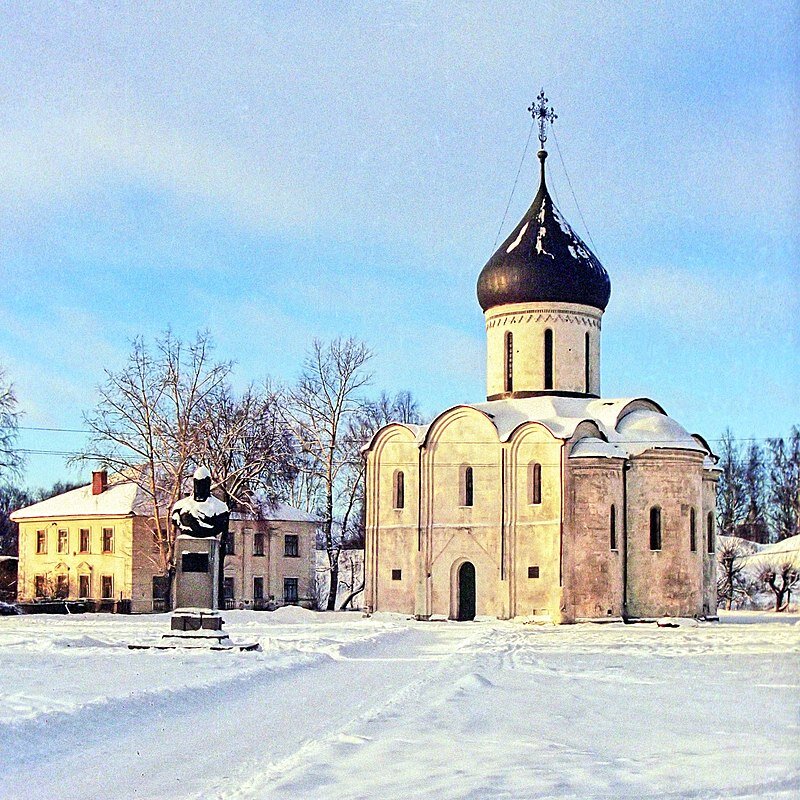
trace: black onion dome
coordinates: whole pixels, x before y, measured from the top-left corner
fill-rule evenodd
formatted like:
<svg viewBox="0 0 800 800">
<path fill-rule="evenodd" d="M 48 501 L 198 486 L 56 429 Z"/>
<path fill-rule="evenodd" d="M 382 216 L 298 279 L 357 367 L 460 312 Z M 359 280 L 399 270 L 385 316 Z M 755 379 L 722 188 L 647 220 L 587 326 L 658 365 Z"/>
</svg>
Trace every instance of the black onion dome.
<svg viewBox="0 0 800 800">
<path fill-rule="evenodd" d="M 610 279 L 604 267 L 564 219 L 553 203 L 545 184 L 544 165 L 547 152 L 539 151 L 541 163 L 541 184 L 531 207 L 509 236 L 486 264 L 480 274 L 477 285 L 477 298 L 483 310 L 511 303 L 544 302 L 560 302 L 586 305 L 605 310 L 610 297 Z"/>
</svg>

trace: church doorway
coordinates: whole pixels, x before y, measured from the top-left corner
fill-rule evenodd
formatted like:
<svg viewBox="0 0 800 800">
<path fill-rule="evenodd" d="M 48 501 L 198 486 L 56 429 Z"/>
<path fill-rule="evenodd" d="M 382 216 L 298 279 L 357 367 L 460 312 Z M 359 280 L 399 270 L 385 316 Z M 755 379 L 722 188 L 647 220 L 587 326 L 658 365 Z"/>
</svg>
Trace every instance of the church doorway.
<svg viewBox="0 0 800 800">
<path fill-rule="evenodd" d="M 476 578 L 474 565 L 470 562 L 466 561 L 459 566 L 458 573 L 457 587 L 458 591 L 458 610 L 457 619 L 461 621 L 474 620 L 476 612 Z"/>
</svg>

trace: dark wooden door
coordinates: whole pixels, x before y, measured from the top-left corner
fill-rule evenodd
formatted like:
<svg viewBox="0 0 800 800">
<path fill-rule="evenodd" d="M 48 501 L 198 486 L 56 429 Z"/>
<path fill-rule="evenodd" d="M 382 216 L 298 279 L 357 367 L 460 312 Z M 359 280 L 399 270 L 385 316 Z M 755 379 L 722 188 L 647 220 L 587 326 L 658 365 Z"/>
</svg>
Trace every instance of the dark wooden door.
<svg viewBox="0 0 800 800">
<path fill-rule="evenodd" d="M 476 612 L 476 587 L 475 570 L 474 565 L 470 562 L 464 562 L 460 567 L 458 573 L 458 599 L 459 603 L 458 612 L 458 620 L 473 620 Z"/>
</svg>

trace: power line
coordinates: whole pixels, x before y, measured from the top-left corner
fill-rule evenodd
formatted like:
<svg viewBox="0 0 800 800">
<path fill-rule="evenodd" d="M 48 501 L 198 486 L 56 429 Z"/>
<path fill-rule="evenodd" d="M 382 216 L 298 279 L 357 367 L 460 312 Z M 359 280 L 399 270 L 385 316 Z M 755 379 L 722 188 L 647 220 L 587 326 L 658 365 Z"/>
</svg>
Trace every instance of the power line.
<svg viewBox="0 0 800 800">
<path fill-rule="evenodd" d="M 92 431 L 81 429 L 71 429 L 51 427 L 23 426 L 19 425 L 16 429 L 21 430 L 54 432 L 77 433 L 82 433 L 87 434 L 92 433 Z"/>
</svg>

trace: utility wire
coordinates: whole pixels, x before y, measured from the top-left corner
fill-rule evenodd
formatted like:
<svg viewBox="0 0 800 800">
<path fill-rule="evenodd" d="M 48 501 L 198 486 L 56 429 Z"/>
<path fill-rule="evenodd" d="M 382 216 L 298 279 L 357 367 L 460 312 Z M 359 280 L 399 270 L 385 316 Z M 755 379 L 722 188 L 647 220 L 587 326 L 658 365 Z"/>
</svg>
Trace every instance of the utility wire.
<svg viewBox="0 0 800 800">
<path fill-rule="evenodd" d="M 528 150 L 529 145 L 535 125 L 535 117 L 532 121 L 528 136 L 525 145 L 522 157 L 514 180 L 510 196 L 501 221 L 492 249 L 493 254 L 500 237 L 514 194 Z"/>
<path fill-rule="evenodd" d="M 555 126 L 551 126 L 554 141 L 555 141 L 560 160 L 571 192 L 577 209 L 578 211 L 589 239 L 596 253 L 597 249 L 587 225 L 583 214 L 578 203 L 571 181 L 569 177 L 557 137 L 555 131 Z"/>
</svg>

